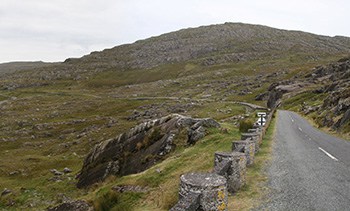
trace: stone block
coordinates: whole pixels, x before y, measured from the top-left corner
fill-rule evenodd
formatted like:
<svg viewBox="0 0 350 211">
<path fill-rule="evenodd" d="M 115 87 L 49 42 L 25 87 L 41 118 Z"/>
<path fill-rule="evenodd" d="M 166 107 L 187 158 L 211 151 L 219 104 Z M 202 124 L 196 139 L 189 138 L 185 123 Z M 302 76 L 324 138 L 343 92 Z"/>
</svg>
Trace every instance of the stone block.
<svg viewBox="0 0 350 211">
<path fill-rule="evenodd" d="M 200 193 L 190 193 L 180 199 L 176 205 L 169 210 L 171 211 L 194 211 L 198 210 L 198 209 L 200 205 Z"/>
<path fill-rule="evenodd" d="M 244 153 L 238 152 L 216 152 L 215 155 L 214 166 L 221 166 L 219 165 L 222 163 L 230 163 L 230 165 L 226 172 L 222 173 L 223 172 L 217 172 L 219 173 L 227 179 L 227 188 L 230 193 L 234 193 L 238 191 L 246 182 L 246 157 Z M 214 167 L 214 171 L 215 170 L 217 169 Z"/>
<path fill-rule="evenodd" d="M 226 211 L 227 209 L 228 196 L 227 191 L 227 181 L 225 177 L 218 175 L 214 173 L 189 173 L 181 176 L 180 179 L 181 184 L 180 185 L 180 190 L 179 195 L 180 201 L 182 200 L 190 194 L 200 194 L 199 201 L 199 210 L 208 211 Z"/>
<path fill-rule="evenodd" d="M 232 151 L 235 151 L 244 153 L 246 157 L 247 162 L 247 166 L 249 166 L 253 164 L 254 163 L 255 151 L 255 144 L 253 141 L 249 141 L 245 140 L 247 141 L 233 141 L 232 144 Z"/>
</svg>

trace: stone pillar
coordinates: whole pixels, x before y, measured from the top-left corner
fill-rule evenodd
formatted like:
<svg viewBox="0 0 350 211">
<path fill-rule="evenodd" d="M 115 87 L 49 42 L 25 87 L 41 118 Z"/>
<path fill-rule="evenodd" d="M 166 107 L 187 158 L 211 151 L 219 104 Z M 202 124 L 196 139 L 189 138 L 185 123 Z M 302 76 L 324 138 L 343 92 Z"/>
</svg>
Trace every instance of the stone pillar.
<svg viewBox="0 0 350 211">
<path fill-rule="evenodd" d="M 245 140 L 247 141 L 233 141 L 232 144 L 232 151 L 235 151 L 244 153 L 246 157 L 247 162 L 247 166 L 249 166 L 253 164 L 254 163 L 255 151 L 255 144 L 253 141 L 249 141 Z"/>
<path fill-rule="evenodd" d="M 242 133 L 241 135 L 241 139 L 245 141 L 245 140 L 252 141 L 255 143 L 255 152 L 257 153 L 259 151 L 260 147 L 259 148 L 260 144 L 259 142 L 262 142 L 258 140 L 262 139 L 260 138 L 260 134 L 258 133 Z"/>
<path fill-rule="evenodd" d="M 199 208 L 204 211 L 226 211 L 227 209 L 228 198 L 227 189 L 227 181 L 225 177 L 218 175 L 214 173 L 189 173 L 181 176 L 180 179 L 181 180 L 179 196 L 181 201 L 185 197 L 190 194 L 200 194 L 199 204 Z"/>
<path fill-rule="evenodd" d="M 182 199 L 178 201 L 178 203 L 173 207 L 168 211 L 195 211 L 199 208 L 200 204 L 199 200 L 200 198 L 200 193 L 189 193 L 184 197 L 182 197 Z"/>
<path fill-rule="evenodd" d="M 238 152 L 216 152 L 215 155 L 214 165 L 219 167 L 222 162 L 228 163 L 227 162 L 229 161 L 231 165 L 229 167 L 223 176 L 225 176 L 227 180 L 227 186 L 228 190 L 230 193 L 234 193 L 238 191 L 246 182 L 246 157 L 244 153 Z M 216 169 L 215 166 L 214 169 Z"/>
</svg>

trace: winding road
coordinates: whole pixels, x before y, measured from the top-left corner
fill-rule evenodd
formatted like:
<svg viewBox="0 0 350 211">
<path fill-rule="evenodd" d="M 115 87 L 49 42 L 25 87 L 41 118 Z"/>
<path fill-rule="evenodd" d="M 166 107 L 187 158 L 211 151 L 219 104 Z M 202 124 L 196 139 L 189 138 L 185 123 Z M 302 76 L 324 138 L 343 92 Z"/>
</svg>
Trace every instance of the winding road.
<svg viewBox="0 0 350 211">
<path fill-rule="evenodd" d="M 269 188 L 271 192 L 266 203 L 257 210 L 350 210 L 350 142 L 331 136 L 320 131 L 311 126 L 307 121 L 295 113 L 287 111 L 279 111 L 277 121 L 272 161 L 267 170 L 269 178 Z"/>
</svg>

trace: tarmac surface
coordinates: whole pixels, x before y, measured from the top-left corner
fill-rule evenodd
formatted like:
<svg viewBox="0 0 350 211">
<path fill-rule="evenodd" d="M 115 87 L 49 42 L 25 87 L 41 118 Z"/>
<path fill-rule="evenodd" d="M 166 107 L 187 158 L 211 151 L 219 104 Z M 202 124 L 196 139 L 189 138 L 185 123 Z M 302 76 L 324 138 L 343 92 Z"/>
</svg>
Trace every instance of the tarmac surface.
<svg viewBox="0 0 350 211">
<path fill-rule="evenodd" d="M 293 112 L 285 111 L 279 111 L 277 117 L 276 130 L 271 163 L 267 170 L 269 178 L 268 186 L 270 193 L 267 202 L 264 203 L 256 210 L 350 210 L 350 142 L 345 140 L 340 139 L 324 133 L 310 125 L 307 121 L 297 114 Z"/>
</svg>

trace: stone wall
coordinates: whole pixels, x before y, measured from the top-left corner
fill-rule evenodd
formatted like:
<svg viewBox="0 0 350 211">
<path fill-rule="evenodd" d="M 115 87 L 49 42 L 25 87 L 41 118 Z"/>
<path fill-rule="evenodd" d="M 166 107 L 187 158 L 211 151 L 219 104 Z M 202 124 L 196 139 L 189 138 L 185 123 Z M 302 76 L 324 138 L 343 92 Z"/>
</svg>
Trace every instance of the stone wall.
<svg viewBox="0 0 350 211">
<path fill-rule="evenodd" d="M 238 191 L 246 182 L 246 168 L 254 163 L 254 158 L 259 149 L 266 131 L 269 126 L 275 111 L 274 108 L 267 116 L 265 126 L 256 126 L 248 131 L 248 133 L 242 134 L 241 141 L 234 141 L 232 144 L 232 150 L 228 152 L 216 152 L 215 155 L 213 173 L 191 173 L 182 175 L 180 179 L 179 202 L 169 211 L 226 211 L 228 201 L 227 196 L 227 192 L 234 193 Z"/>
</svg>

